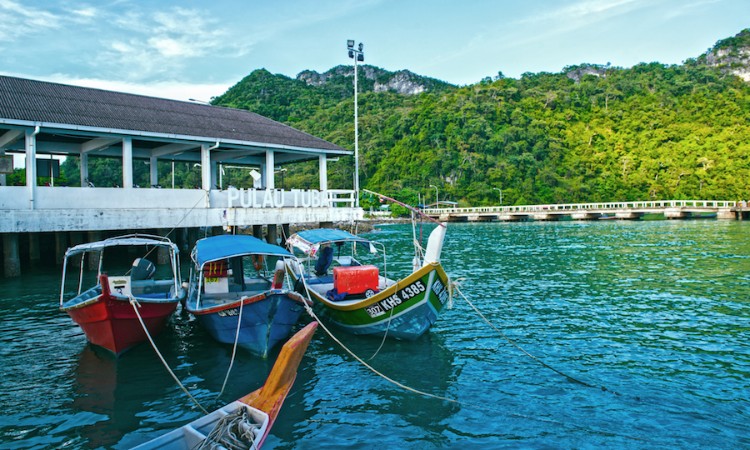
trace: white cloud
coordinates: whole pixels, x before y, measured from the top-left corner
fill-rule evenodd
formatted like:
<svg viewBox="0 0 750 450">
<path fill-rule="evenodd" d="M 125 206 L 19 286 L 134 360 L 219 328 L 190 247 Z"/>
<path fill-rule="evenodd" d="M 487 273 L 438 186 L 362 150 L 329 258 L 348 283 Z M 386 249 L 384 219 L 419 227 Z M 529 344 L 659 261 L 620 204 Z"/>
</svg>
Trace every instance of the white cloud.
<svg viewBox="0 0 750 450">
<path fill-rule="evenodd" d="M 145 79 L 158 75 L 183 70 L 187 67 L 187 59 L 208 56 L 238 56 L 246 53 L 247 49 L 237 45 L 229 37 L 219 21 L 205 12 L 177 7 L 146 15 L 134 9 L 118 16 L 112 22 L 126 33 L 127 39 L 111 39 L 100 55 L 101 59 L 95 63 L 103 63 L 109 66 L 126 67 L 126 73 L 130 79 Z"/>
<path fill-rule="evenodd" d="M 187 101 L 191 99 L 208 102 L 214 97 L 224 94 L 236 81 L 229 81 L 222 83 L 189 83 L 169 80 L 165 81 L 142 83 L 108 80 L 103 79 L 71 76 L 67 74 L 54 74 L 42 77 L 31 75 L 0 71 L 0 75 L 2 75 L 72 85 L 82 86 L 99 89 L 178 100 Z"/>
<path fill-rule="evenodd" d="M 0 42 L 6 41 L 13 41 L 27 35 L 50 29 L 57 29 L 61 27 L 62 18 L 59 16 L 44 10 L 23 5 L 13 0 L 0 0 L 0 21 L 3 25 L 0 29 Z"/>
</svg>

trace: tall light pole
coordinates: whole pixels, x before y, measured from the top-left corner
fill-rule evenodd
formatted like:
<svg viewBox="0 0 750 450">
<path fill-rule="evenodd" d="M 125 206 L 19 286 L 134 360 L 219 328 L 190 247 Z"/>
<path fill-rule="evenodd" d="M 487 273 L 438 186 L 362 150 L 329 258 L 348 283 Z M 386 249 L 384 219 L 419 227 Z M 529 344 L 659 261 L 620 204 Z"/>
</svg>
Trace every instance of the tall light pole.
<svg viewBox="0 0 750 450">
<path fill-rule="evenodd" d="M 436 206 L 434 207 L 439 208 L 439 199 L 438 195 L 439 191 L 438 192 L 438 187 L 434 185 L 431 185 L 429 186 L 435 188 L 436 192 L 436 200 L 435 202 Z"/>
<path fill-rule="evenodd" d="M 493 187 L 493 189 L 498 191 L 499 193 L 500 200 L 500 204 L 501 206 L 503 202 L 502 191 L 500 188 Z"/>
<path fill-rule="evenodd" d="M 355 201 L 355 206 L 359 208 L 359 169 L 358 134 L 358 75 L 357 62 L 364 62 L 363 44 L 359 43 L 355 49 L 355 40 L 347 40 L 348 56 L 354 60 L 354 115 L 355 137 L 355 172 L 354 179 Z"/>
</svg>

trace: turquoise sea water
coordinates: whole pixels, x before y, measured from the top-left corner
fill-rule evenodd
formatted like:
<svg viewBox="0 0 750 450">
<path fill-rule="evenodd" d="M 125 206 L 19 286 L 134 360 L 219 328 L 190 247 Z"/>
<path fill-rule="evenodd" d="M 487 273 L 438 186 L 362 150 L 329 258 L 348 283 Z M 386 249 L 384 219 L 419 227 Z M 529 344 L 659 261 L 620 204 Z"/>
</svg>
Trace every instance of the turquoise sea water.
<svg viewBox="0 0 750 450">
<path fill-rule="evenodd" d="M 496 329 L 487 324 L 459 294 L 429 334 L 414 342 L 381 341 L 333 332 L 374 368 L 402 385 L 450 400 L 425 397 L 388 382 L 358 363 L 319 329 L 301 365 L 297 380 L 264 448 L 294 449 L 335 448 L 666 448 L 750 448 L 750 223 L 727 221 L 684 221 L 449 224 L 443 264 L 453 279 L 462 279 L 460 290 Z M 57 306 L 59 272 L 57 268 L 29 270 L 21 279 L 0 280 L 0 448 L 129 448 L 201 415 L 175 384 L 149 346 L 144 344 L 116 360 L 88 345 L 81 331 Z M 231 346 L 216 345 L 188 314 L 178 311 L 167 330 L 156 341 L 174 372 L 206 408 L 216 408 L 262 385 L 271 363 L 247 354 L 238 355 L 227 390 L 217 399 L 230 360 Z M 389 271 L 411 264 L 410 226 L 384 226 L 368 235 L 384 242 L 389 252 Z"/>
</svg>

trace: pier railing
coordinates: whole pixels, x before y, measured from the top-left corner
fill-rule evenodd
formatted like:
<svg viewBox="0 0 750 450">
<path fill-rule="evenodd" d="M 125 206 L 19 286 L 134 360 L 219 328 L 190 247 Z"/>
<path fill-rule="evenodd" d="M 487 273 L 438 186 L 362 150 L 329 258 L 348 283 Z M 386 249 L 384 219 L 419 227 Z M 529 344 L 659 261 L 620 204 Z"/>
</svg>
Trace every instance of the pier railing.
<svg viewBox="0 0 750 450">
<path fill-rule="evenodd" d="M 681 218 L 700 213 L 717 213 L 720 218 L 733 218 L 739 214 L 739 218 L 747 209 L 747 205 L 736 201 L 720 200 L 654 200 L 652 201 L 639 201 L 592 203 L 549 204 L 496 206 L 487 206 L 463 208 L 458 207 L 446 208 L 430 208 L 423 210 L 426 215 L 449 221 L 517 220 L 532 218 L 538 220 L 554 220 L 561 217 L 569 216 L 575 219 L 596 219 L 610 214 L 618 218 L 638 218 L 645 214 L 663 214 L 668 218 Z"/>
</svg>

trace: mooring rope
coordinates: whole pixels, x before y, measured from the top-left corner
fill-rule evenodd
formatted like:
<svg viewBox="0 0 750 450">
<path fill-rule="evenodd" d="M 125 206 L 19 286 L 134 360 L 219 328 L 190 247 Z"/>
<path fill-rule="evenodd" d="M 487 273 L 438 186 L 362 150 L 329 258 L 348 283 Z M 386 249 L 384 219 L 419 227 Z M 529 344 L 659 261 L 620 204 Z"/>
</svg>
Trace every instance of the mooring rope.
<svg viewBox="0 0 750 450">
<path fill-rule="evenodd" d="M 621 395 L 617 392 L 611 390 L 604 386 L 599 386 L 583 381 L 564 372 L 546 363 L 536 356 L 528 352 L 496 326 L 464 295 L 459 286 L 461 279 L 459 279 L 454 282 L 454 288 L 458 293 L 479 316 L 484 322 L 492 328 L 512 346 L 524 354 L 544 367 L 564 377 L 570 381 L 591 388 L 596 388 L 606 392 L 611 392 L 616 395 Z"/>
<path fill-rule="evenodd" d="M 243 311 L 244 301 L 245 300 L 241 299 L 239 312 L 236 333 L 234 344 L 229 366 L 220 392 L 216 398 L 220 398 L 223 393 L 225 388 L 234 363 L 241 327 L 241 323 Z"/>
<path fill-rule="evenodd" d="M 130 297 L 130 303 L 152 347 L 168 372 L 182 390 L 196 405 L 205 415 L 209 414 L 207 410 L 194 398 L 176 376 L 158 349 L 146 327 L 144 322 L 138 310 L 140 305 L 136 299 L 131 295 Z"/>
<path fill-rule="evenodd" d="M 319 325 L 331 339 L 335 341 L 344 351 L 369 370 L 379 377 L 392 384 L 406 391 L 425 397 L 443 401 L 460 406 L 469 407 L 479 411 L 493 410 L 499 414 L 503 414 L 508 416 L 530 420 L 599 433 L 603 435 L 623 437 L 629 439 L 640 441 L 645 441 L 642 438 L 581 425 L 567 423 L 556 420 L 532 416 L 525 414 L 511 412 L 483 404 L 484 405 L 475 404 L 425 392 L 411 387 L 397 381 L 380 372 L 358 356 L 334 335 L 325 325 L 322 321 L 315 313 L 310 305 L 312 304 L 312 299 L 302 274 L 300 275 L 308 301 L 305 305 L 305 310 Z"/>
<path fill-rule="evenodd" d="M 387 326 L 380 344 L 378 348 L 375 352 L 368 360 L 370 360 L 374 359 L 382 348 L 384 344 L 388 334 L 393 314 L 395 310 L 395 308 L 391 308 L 390 314 L 388 319 Z"/>
</svg>

